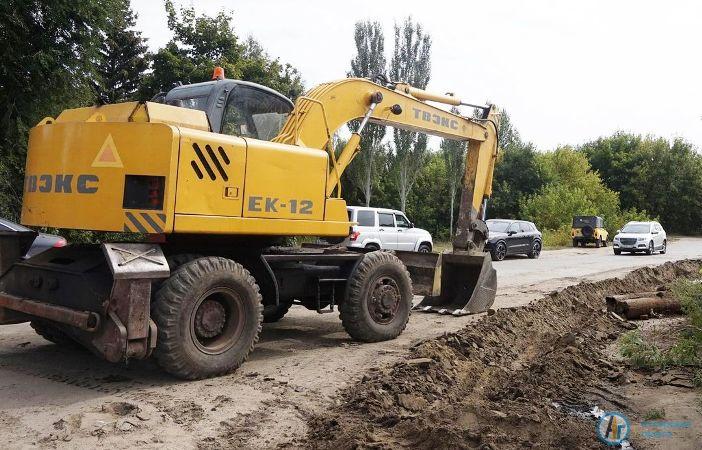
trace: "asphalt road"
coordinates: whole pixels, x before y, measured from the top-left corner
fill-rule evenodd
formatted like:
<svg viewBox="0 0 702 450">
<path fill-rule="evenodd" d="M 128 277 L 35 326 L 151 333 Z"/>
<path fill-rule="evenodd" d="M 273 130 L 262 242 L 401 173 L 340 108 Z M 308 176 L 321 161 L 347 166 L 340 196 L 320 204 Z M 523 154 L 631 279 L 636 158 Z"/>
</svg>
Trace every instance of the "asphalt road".
<svg viewBox="0 0 702 450">
<path fill-rule="evenodd" d="M 26 324 L 0 327 L 0 448 L 55 447 L 88 448 L 102 447 L 127 448 L 138 446 L 148 448 L 272 447 L 287 443 L 304 433 L 311 414 L 323 412 L 334 400 L 337 392 L 371 368 L 396 362 L 415 343 L 468 325 L 480 316 L 455 317 L 414 313 L 405 332 L 395 341 L 372 344 L 356 344 L 346 335 L 336 314 L 319 315 L 298 307 L 278 323 L 264 326 L 259 344 L 247 362 L 234 374 L 216 379 L 191 382 L 175 380 L 163 374 L 152 361 L 134 361 L 126 365 L 108 364 L 79 349 L 61 347 L 45 342 Z M 658 265 L 667 261 L 702 257 L 702 238 L 671 239 L 667 255 L 614 255 L 611 248 L 573 248 L 543 252 L 538 261 L 516 256 L 495 264 L 498 275 L 498 295 L 495 308 L 522 305 L 553 290 L 583 281 L 621 276 L 637 267 Z M 117 415 L 112 405 L 116 402 L 125 402 L 138 408 L 140 414 Z"/>
</svg>

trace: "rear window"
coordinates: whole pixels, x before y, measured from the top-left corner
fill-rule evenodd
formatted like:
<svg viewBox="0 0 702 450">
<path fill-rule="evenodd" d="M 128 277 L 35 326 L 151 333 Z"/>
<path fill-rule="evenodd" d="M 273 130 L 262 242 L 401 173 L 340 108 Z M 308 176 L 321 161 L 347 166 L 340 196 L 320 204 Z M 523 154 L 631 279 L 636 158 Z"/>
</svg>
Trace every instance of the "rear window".
<svg viewBox="0 0 702 450">
<path fill-rule="evenodd" d="M 375 211 L 361 210 L 357 210 L 357 221 L 359 226 L 375 226 Z"/>
</svg>

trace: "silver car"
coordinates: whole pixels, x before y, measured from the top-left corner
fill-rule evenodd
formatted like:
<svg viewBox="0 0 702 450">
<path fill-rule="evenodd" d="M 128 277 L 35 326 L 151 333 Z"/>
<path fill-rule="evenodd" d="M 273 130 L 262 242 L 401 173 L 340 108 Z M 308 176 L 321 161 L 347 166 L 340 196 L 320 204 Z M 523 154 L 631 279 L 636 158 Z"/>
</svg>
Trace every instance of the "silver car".
<svg viewBox="0 0 702 450">
<path fill-rule="evenodd" d="M 664 255 L 667 250 L 667 234 L 658 222 L 629 222 L 620 230 L 618 230 L 613 240 L 613 249 L 615 255 L 619 255 L 623 252 L 631 252 L 629 253 L 643 252 L 650 255 L 657 251 Z"/>
<path fill-rule="evenodd" d="M 416 227 L 401 211 L 389 209 L 352 206 L 348 207 L 349 221 L 358 223 L 352 227 L 351 232 L 342 245 L 355 248 L 364 248 L 372 250 L 386 249 L 415 251 L 420 252 L 431 252 L 433 247 L 433 241 L 430 233 L 425 230 Z"/>
</svg>

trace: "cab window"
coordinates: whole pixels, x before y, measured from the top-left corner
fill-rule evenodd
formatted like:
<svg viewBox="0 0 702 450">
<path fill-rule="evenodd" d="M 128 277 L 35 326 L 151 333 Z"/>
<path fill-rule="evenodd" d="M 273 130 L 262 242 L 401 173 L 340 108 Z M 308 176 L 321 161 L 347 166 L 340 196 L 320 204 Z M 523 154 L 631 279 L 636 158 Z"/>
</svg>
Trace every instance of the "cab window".
<svg viewBox="0 0 702 450">
<path fill-rule="evenodd" d="M 530 232 L 532 231 L 530 225 L 527 223 L 524 222 L 520 223 L 520 231 L 523 232 Z"/>
<path fill-rule="evenodd" d="M 399 214 L 395 214 L 396 226 L 400 228 L 410 228 L 410 223 L 408 219 L 403 215 Z"/>
<path fill-rule="evenodd" d="M 508 230 L 508 234 L 509 232 L 513 232 L 515 233 L 519 232 L 519 224 L 517 223 L 512 223 Z"/>
<path fill-rule="evenodd" d="M 394 227 L 395 225 L 394 226 L 393 214 L 387 213 L 378 213 L 379 221 L 379 226 L 382 227 Z"/>
<path fill-rule="evenodd" d="M 292 108 L 288 103 L 274 94 L 250 86 L 238 85 L 229 96 L 222 120 L 222 133 L 230 135 L 259 139 L 268 141 L 277 136 L 285 122 Z"/>
</svg>

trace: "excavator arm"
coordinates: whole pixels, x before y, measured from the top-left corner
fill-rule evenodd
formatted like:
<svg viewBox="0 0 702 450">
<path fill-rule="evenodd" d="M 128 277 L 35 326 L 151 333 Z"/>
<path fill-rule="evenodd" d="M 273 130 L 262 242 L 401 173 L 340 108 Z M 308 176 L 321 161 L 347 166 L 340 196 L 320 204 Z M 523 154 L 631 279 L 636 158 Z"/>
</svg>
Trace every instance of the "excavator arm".
<svg viewBox="0 0 702 450">
<path fill-rule="evenodd" d="M 359 151 L 360 137 L 367 122 L 467 142 L 466 170 L 463 181 L 457 228 L 457 233 L 454 238 L 454 250 L 482 250 L 487 236 L 487 230 L 482 220 L 485 212 L 485 200 L 492 194 L 492 178 L 497 152 L 497 114 L 494 107 L 480 107 L 483 113 L 481 118 L 468 118 L 441 109 L 427 102 L 431 101 L 452 105 L 462 105 L 461 100 L 453 96 L 432 94 L 403 83 L 392 83 L 381 85 L 367 79 L 351 78 L 320 85 L 298 99 L 294 109 L 275 141 L 310 148 L 317 148 L 329 152 L 331 164 L 326 190 L 327 196 L 340 195 L 340 177 Z M 338 129 L 352 120 L 360 120 L 361 124 L 337 157 L 331 139 Z"/>
<path fill-rule="evenodd" d="M 483 312 L 494 303 L 496 288 L 496 274 L 488 254 L 483 252 L 488 233 L 484 220 L 487 199 L 492 193 L 493 172 L 498 150 L 497 112 L 493 106 L 482 107 L 465 103 L 451 95 L 436 95 L 403 83 L 385 83 L 381 85 L 366 79 L 350 78 L 345 80 L 320 85 L 298 99 L 294 109 L 275 141 L 328 151 L 331 163 L 326 186 L 326 196 L 341 196 L 340 177 L 360 150 L 359 146 L 364 127 L 369 122 L 465 142 L 467 146 L 466 160 L 456 233 L 453 239 L 453 252 L 441 254 L 419 254 L 412 252 L 396 252 L 411 273 L 416 293 L 424 295 L 424 300 L 415 308 L 422 311 L 458 315 Z M 337 157 L 331 139 L 338 129 L 352 120 L 360 120 L 360 124 Z M 469 118 L 448 112 L 431 104 L 426 101 L 438 102 L 450 105 L 466 105 L 480 108 L 484 114 L 479 118 Z"/>
</svg>

